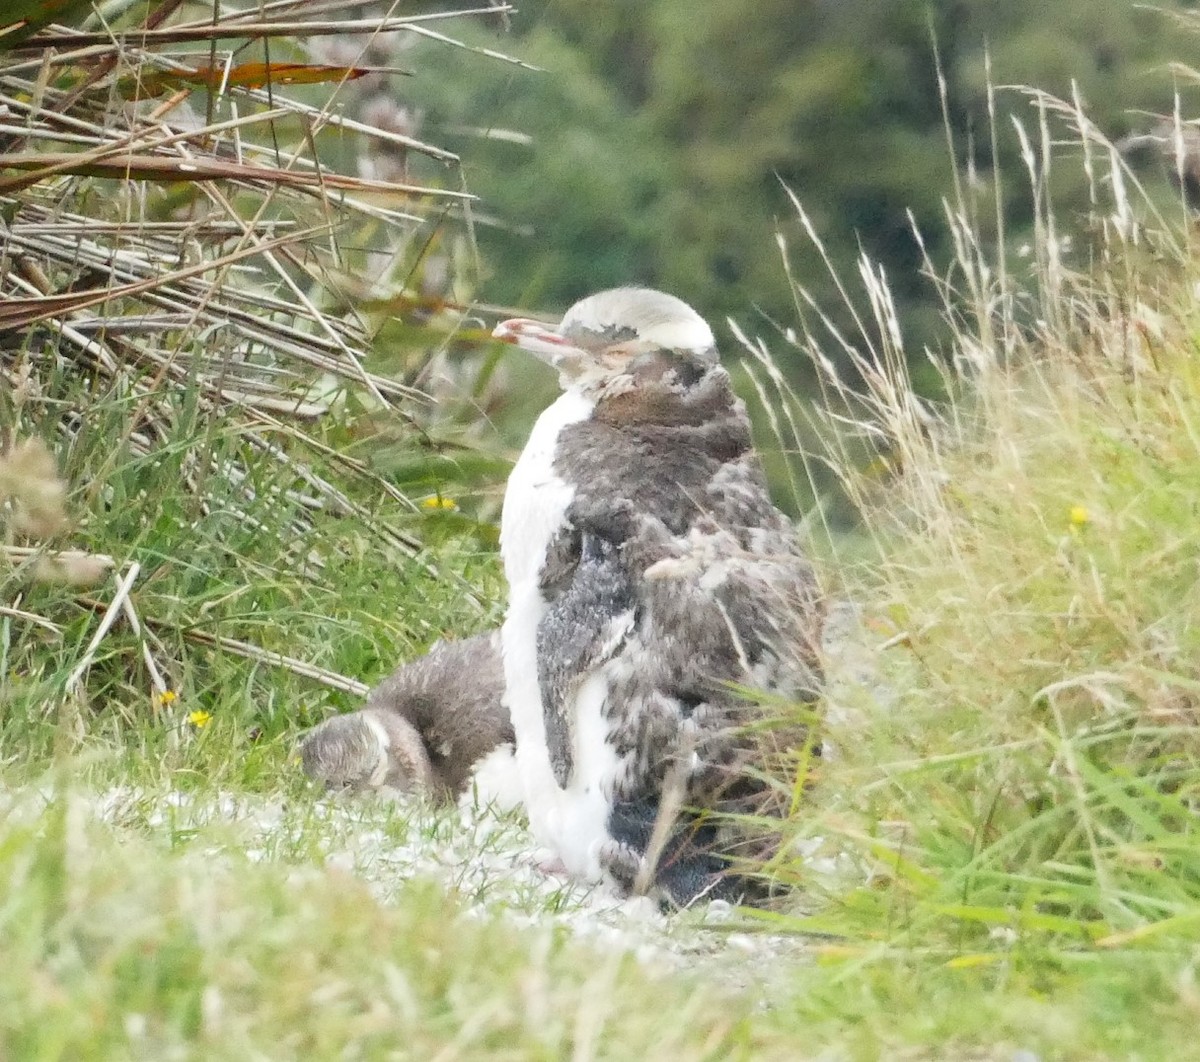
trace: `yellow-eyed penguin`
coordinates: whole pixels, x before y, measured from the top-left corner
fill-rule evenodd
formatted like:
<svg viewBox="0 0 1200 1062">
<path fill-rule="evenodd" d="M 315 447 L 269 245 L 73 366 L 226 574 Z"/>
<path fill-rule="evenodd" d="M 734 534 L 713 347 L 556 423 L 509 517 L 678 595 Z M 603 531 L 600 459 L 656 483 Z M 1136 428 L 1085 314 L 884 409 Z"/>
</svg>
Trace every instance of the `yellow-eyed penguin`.
<svg viewBox="0 0 1200 1062">
<path fill-rule="evenodd" d="M 751 440 L 748 416 L 719 360 L 712 330 L 690 306 L 673 296 L 649 289 L 622 288 L 594 294 L 571 307 L 555 329 L 527 318 L 503 321 L 493 334 L 532 352 L 558 370 L 562 395 L 540 416 L 508 481 L 501 524 L 501 550 L 510 597 L 501 635 L 505 686 L 526 806 L 534 833 L 579 878 L 610 881 L 623 891 L 651 887 L 680 906 L 703 896 L 743 897 L 747 883 L 729 869 L 739 850 L 722 812 L 758 812 L 768 803 L 767 750 L 804 738 L 802 731 L 782 738 L 752 732 L 767 716 L 735 691 L 734 684 L 810 701 L 821 685 L 816 649 L 821 607 L 815 578 L 787 518 L 772 505 Z"/>
<path fill-rule="evenodd" d="M 494 631 L 470 638 L 436 643 L 427 655 L 403 665 L 370 692 L 363 710 L 330 718 L 307 732 L 300 745 L 301 760 L 307 774 L 332 789 L 388 789 L 425 794 L 435 800 L 454 800 L 478 777 L 483 799 L 497 798 L 500 804 L 515 804 L 520 798 L 506 798 L 513 733 L 503 702 L 504 682 L 499 633 Z"/>
</svg>

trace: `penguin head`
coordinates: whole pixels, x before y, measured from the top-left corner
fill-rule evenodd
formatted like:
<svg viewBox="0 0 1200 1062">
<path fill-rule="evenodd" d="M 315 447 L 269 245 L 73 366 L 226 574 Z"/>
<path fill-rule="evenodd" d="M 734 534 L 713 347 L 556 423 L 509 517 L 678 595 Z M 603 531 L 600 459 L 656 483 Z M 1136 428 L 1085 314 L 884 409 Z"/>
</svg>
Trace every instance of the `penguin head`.
<svg viewBox="0 0 1200 1062">
<path fill-rule="evenodd" d="M 526 349 L 558 370 L 563 389 L 577 388 L 603 392 L 619 382 L 624 386 L 636 385 L 640 377 L 660 381 L 672 374 L 685 386 L 719 363 L 713 331 L 695 310 L 677 297 L 648 288 L 622 287 L 590 295 L 571 306 L 556 327 L 522 317 L 501 322 L 493 332 L 494 337 Z"/>
</svg>

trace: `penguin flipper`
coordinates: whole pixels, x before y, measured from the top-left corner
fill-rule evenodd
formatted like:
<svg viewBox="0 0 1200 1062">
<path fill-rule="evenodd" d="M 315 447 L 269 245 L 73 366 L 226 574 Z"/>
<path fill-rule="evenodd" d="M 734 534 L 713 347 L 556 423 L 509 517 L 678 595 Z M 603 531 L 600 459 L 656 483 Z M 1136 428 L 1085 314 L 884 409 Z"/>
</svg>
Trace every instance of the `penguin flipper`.
<svg viewBox="0 0 1200 1062">
<path fill-rule="evenodd" d="M 618 545 L 587 531 L 578 535 L 578 562 L 539 624 L 537 635 L 538 672 L 550 758 L 558 785 L 566 787 L 574 769 L 574 721 L 572 708 L 578 687 L 589 674 L 617 652 L 631 623 L 634 600 L 631 582 L 623 564 Z"/>
</svg>

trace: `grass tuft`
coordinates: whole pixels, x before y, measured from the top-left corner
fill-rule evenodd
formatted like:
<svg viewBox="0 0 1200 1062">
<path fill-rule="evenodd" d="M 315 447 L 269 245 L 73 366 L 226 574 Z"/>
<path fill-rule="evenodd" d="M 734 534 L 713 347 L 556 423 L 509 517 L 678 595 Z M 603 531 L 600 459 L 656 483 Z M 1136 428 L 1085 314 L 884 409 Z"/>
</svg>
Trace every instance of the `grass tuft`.
<svg viewBox="0 0 1200 1062">
<path fill-rule="evenodd" d="M 925 352 L 939 379 L 938 398 L 919 394 L 885 279 L 864 260 L 856 288 L 864 295 L 857 336 L 842 335 L 797 284 L 803 326 L 784 337 L 813 364 L 824 403 L 816 412 L 790 392 L 763 344 L 741 336 L 762 394 L 772 397 L 783 448 L 812 455 L 793 470 L 796 482 L 833 483 L 807 520 L 854 602 L 846 632 L 832 639 L 827 761 L 818 769 L 813 799 L 795 814 L 796 878 L 809 884 L 808 915 L 770 919 L 775 929 L 832 934 L 821 969 L 800 974 L 806 1017 L 832 1037 L 893 1046 L 936 1043 L 969 1050 L 1027 1049 L 1060 1057 L 1176 1057 L 1196 1016 L 1192 974 L 1200 931 L 1200 871 L 1197 628 L 1195 499 L 1200 495 L 1200 376 L 1196 371 L 1195 264 L 1185 223 L 1171 225 L 1141 198 L 1122 157 L 1074 105 L 1031 93 L 1031 128 L 1019 128 L 1038 219 L 1034 246 L 1011 249 L 986 223 L 989 189 L 962 190 L 946 210 L 957 235 L 957 259 L 948 271 L 928 270 L 954 331 L 944 352 Z M 1095 214 L 1078 228 L 1056 216 L 1046 180 L 1054 147 L 1066 143 L 1086 162 Z M 836 524 L 838 499 L 858 513 L 862 530 L 848 539 Z M 833 347 L 853 366 L 843 374 L 825 352 Z"/>
<path fill-rule="evenodd" d="M 497 578 L 490 552 L 492 503 L 474 496 L 481 473 L 505 464 L 483 438 L 437 416 L 415 382 L 452 356 L 459 332 L 480 332 L 454 297 L 469 281 L 469 263 L 452 270 L 439 246 L 471 228 L 456 154 L 402 132 L 385 114 L 360 121 L 346 88 L 368 83 L 383 93 L 403 72 L 363 65 L 376 39 L 409 39 L 408 59 L 429 63 L 457 41 L 437 27 L 505 11 L 395 12 L 389 4 L 273 4 L 261 12 L 173 1 L 152 7 L 66 5 L 55 15 L 76 25 L 34 23 L 0 40 L 0 241 L 0 598 L 12 602 L 0 616 L 0 740 L 34 770 L 50 755 L 129 745 L 180 770 L 211 769 L 212 734 L 224 735 L 228 770 L 270 759 L 269 778 L 296 728 L 355 702 L 371 681 L 447 633 L 465 634 L 494 622 Z M 314 61 L 330 35 L 342 41 L 339 65 Z M 372 154 L 392 160 L 384 178 L 357 173 Z M 379 456 L 401 448 L 407 457 L 407 479 Z M 430 494 L 458 498 L 453 512 L 423 505 Z"/>
<path fill-rule="evenodd" d="M 0 1045 L 8 1057 L 162 1057 L 199 1051 L 222 1057 L 312 1058 L 341 1054 L 347 1047 L 368 1056 L 553 1058 L 574 1056 L 667 1059 L 786 1057 L 779 1035 L 752 1032 L 747 1004 L 695 979 L 645 971 L 628 951 L 588 952 L 547 928 L 520 932 L 496 919 L 473 916 L 441 889 L 419 881 L 401 884 L 383 904 L 358 875 L 320 867 L 313 855 L 241 851 L 213 827 L 172 826 L 160 799 L 144 809 L 132 797 L 106 810 L 113 827 L 100 822 L 95 804 L 59 778 L 39 805 L 7 800 L 0 816 L 0 871 L 8 898 L 0 914 L 6 973 L 0 980 Z M 139 836 L 138 820 L 146 812 L 159 819 L 149 836 Z M 329 838 L 328 826 L 309 821 L 302 836 Z M 213 817 L 229 820 L 228 807 Z M 661 1021 L 664 1007 L 675 1020 Z"/>
</svg>

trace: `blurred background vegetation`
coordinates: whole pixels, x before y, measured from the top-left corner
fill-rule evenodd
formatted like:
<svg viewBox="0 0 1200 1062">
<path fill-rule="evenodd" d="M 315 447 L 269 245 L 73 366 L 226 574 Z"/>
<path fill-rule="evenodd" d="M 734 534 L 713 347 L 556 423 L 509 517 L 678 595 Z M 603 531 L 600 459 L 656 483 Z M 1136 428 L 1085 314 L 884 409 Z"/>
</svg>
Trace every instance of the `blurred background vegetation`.
<svg viewBox="0 0 1200 1062">
<path fill-rule="evenodd" d="M 1036 126 L 1029 95 L 1015 89 L 997 93 L 997 140 L 989 133 L 987 64 L 994 85 L 1034 86 L 1068 101 L 1076 91 L 1093 121 L 1113 140 L 1151 128 L 1154 115 L 1170 115 L 1180 92 L 1185 118 L 1196 115 L 1194 80 L 1171 60 L 1189 61 L 1198 41 L 1186 22 L 1196 3 L 1167 0 L 1153 9 L 1127 0 L 1005 0 L 899 0 L 849 3 L 826 0 L 737 0 L 699 5 L 681 0 L 528 0 L 508 21 L 469 35 L 542 68 L 542 74 L 504 64 L 481 65 L 467 52 L 442 52 L 437 68 L 405 81 L 399 88 L 423 126 L 465 154 L 467 181 L 497 224 L 481 225 L 478 237 L 485 271 L 479 294 L 490 301 L 556 310 L 603 286 L 637 281 L 670 289 L 717 321 L 729 313 L 755 329 L 754 309 L 788 325 L 796 321 L 795 297 L 780 263 L 775 234 L 788 241 L 795 278 L 824 303 L 834 304 L 829 276 L 801 232 L 782 185 L 799 196 L 843 276 L 852 276 L 860 251 L 885 268 L 913 351 L 943 335 L 931 286 L 923 277 L 909 210 L 938 269 L 951 258 L 942 202 L 955 178 L 988 173 L 994 162 L 1008 179 L 1002 209 L 1014 258 L 1028 247 L 1032 214 L 1012 116 Z M 1082 167 L 1061 165 L 1050 189 L 1062 218 L 1082 213 L 1087 203 Z M 971 182 L 986 237 L 996 213 L 989 176 Z M 935 44 L 944 77 L 953 147 L 948 149 L 935 63 Z M 1173 196 L 1162 166 L 1147 168 L 1158 197 Z M 465 145 L 480 117 L 489 123 L 489 139 Z"/>
</svg>

